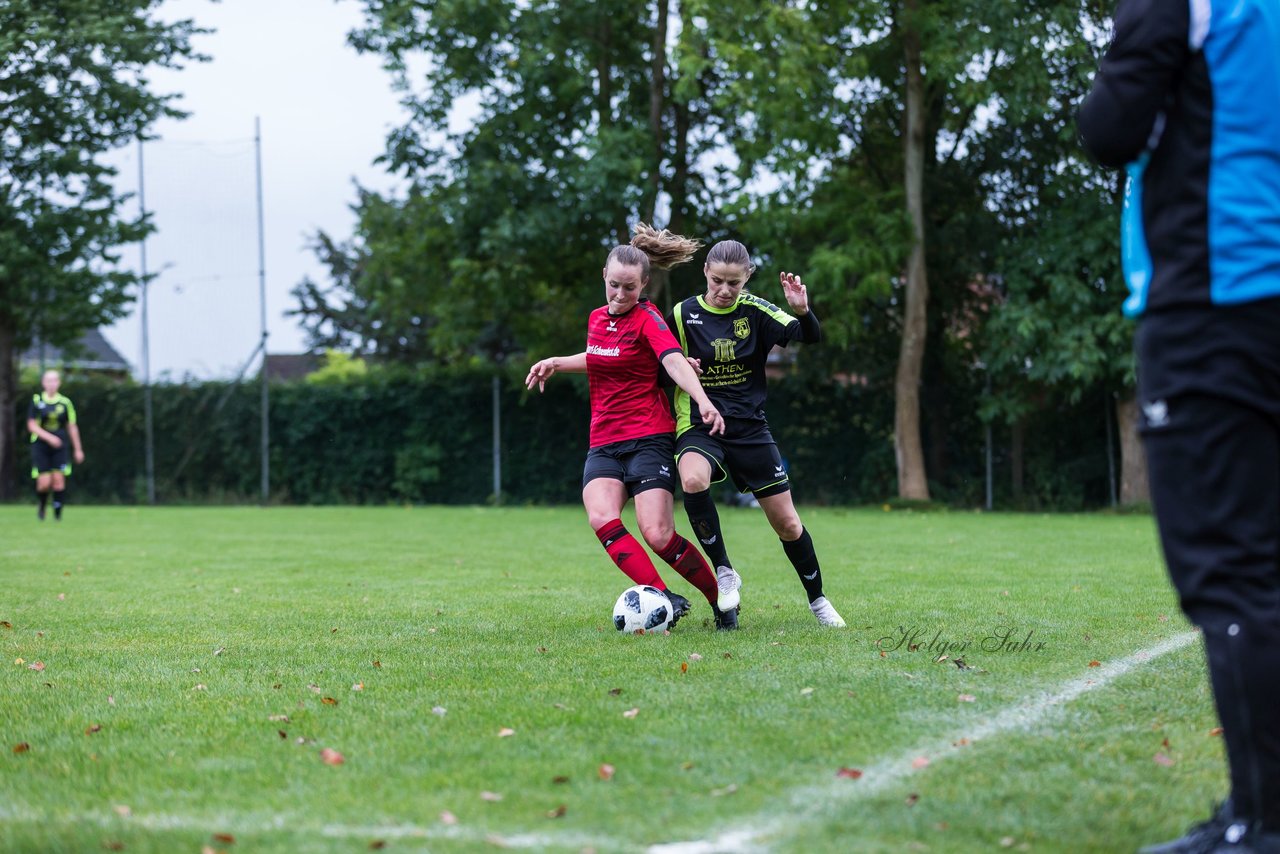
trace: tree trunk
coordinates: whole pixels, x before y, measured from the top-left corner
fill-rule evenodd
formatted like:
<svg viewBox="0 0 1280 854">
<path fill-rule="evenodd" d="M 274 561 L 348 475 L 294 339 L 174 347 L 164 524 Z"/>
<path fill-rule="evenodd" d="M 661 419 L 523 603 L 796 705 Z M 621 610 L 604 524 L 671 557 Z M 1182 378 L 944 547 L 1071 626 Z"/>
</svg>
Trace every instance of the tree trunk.
<svg viewBox="0 0 1280 854">
<path fill-rule="evenodd" d="M 16 475 L 14 464 L 17 429 L 15 422 L 16 392 L 17 381 L 16 370 L 16 336 L 11 324 L 0 318 L 0 500 L 12 500 L 15 496 L 15 483 Z"/>
<path fill-rule="evenodd" d="M 1116 399 L 1116 420 L 1118 427 L 1121 464 L 1120 494 L 1119 499 L 1121 505 L 1130 505 L 1150 501 L 1150 497 L 1145 454 L 1138 431 L 1138 404 L 1133 396 Z"/>
<path fill-rule="evenodd" d="M 928 289 L 925 258 L 923 183 L 925 141 L 924 114 L 924 84 L 921 60 L 920 36 L 916 19 L 920 0 L 906 0 L 902 26 L 906 67 L 904 147 L 904 176 L 906 200 L 913 230 L 913 242 L 906 273 L 906 291 L 901 346 L 895 382 L 895 421 L 894 440 L 900 498 L 928 501 L 929 495 L 920 428 L 920 386 L 926 339 Z"/>
<path fill-rule="evenodd" d="M 656 207 L 661 188 L 661 167 L 665 152 L 663 126 L 663 115 L 665 110 L 666 86 L 667 32 L 668 28 L 669 0 L 657 0 L 656 19 L 651 48 L 650 97 L 649 126 L 652 146 L 649 179 L 645 201 L 641 209 L 646 221 L 652 224 L 656 213 Z"/>
<path fill-rule="evenodd" d="M 598 50 L 596 63 L 597 85 L 597 104 L 598 124 L 601 129 L 611 128 L 614 124 L 612 101 L 613 96 L 612 65 L 613 43 L 612 20 L 606 16 L 601 22 L 598 32 Z M 615 226 L 615 238 L 620 245 L 629 242 L 630 235 L 625 212 L 620 211 Z"/>
</svg>

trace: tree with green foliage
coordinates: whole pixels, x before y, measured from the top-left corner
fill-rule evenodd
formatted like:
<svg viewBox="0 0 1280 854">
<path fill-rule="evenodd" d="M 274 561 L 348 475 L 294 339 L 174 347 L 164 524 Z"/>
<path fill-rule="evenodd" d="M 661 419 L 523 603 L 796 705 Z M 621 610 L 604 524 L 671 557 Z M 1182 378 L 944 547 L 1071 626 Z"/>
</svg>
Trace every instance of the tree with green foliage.
<svg viewBox="0 0 1280 854">
<path fill-rule="evenodd" d="M 36 338 L 65 347 L 84 331 L 122 316 L 141 278 L 120 266 L 119 246 L 139 240 L 152 227 L 144 218 L 129 218 L 121 208 L 128 197 L 113 188 L 114 169 L 103 160 L 105 154 L 137 139 L 161 116 L 180 117 L 172 96 L 152 93 L 145 74 L 154 67 L 177 68 L 187 60 L 198 59 L 189 42 L 198 31 L 190 20 L 167 23 L 153 17 L 160 0 L 9 0 L 0 6 L 0 190 L 0 496 L 12 482 L 16 355 Z"/>
</svg>

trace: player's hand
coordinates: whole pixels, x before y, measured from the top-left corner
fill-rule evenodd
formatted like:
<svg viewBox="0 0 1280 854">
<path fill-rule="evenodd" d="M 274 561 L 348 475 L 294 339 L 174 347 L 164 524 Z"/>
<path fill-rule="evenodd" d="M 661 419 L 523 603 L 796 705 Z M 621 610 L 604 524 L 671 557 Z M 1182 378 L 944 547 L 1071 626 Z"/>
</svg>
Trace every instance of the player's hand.
<svg viewBox="0 0 1280 854">
<path fill-rule="evenodd" d="M 800 277 L 783 271 L 780 275 L 780 280 L 787 303 L 797 313 L 801 315 L 808 313 L 807 290 Z"/>
<path fill-rule="evenodd" d="M 687 357 L 687 360 L 690 366 L 696 375 L 700 377 L 703 373 L 700 364 L 701 364 L 700 360 L 692 357 Z"/>
<path fill-rule="evenodd" d="M 83 464 L 85 457 L 85 453 L 81 450 L 76 450 L 74 453 L 74 459 L 77 465 Z"/>
<path fill-rule="evenodd" d="M 708 426 L 710 435 L 722 435 L 725 430 L 725 423 L 723 417 L 714 406 L 699 404 L 699 408 L 703 422 Z"/>
<path fill-rule="evenodd" d="M 554 358 L 550 358 L 539 361 L 532 366 L 526 378 L 526 388 L 531 390 L 536 383 L 540 392 L 545 391 L 545 383 L 555 372 L 555 362 Z"/>
<path fill-rule="evenodd" d="M 46 441 L 54 448 L 61 448 L 63 444 L 62 439 L 56 435 L 50 434 L 48 439 Z"/>
</svg>

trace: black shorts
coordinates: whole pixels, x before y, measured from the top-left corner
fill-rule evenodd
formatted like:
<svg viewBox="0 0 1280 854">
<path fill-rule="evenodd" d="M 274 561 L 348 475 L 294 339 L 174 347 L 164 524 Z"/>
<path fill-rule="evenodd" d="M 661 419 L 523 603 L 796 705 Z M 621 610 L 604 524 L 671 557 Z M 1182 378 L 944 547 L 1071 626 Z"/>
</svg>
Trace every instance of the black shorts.
<svg viewBox="0 0 1280 854">
<path fill-rule="evenodd" d="M 62 447 L 56 448 L 39 439 L 31 443 L 32 471 L 32 477 L 35 478 L 44 473 L 59 471 L 66 475 L 71 474 L 71 469 L 67 439 L 63 438 Z"/>
<path fill-rule="evenodd" d="M 699 453 L 713 463 L 713 483 L 718 483 L 730 476 L 738 492 L 749 492 L 759 499 L 790 491 L 789 477 L 776 444 L 766 426 L 747 437 L 729 439 L 719 436 L 712 436 L 704 429 L 694 427 L 681 434 L 676 441 L 677 460 L 688 452 Z"/>
<path fill-rule="evenodd" d="M 623 482 L 630 496 L 658 487 L 674 493 L 674 441 L 671 434 L 660 434 L 642 438 L 617 442 L 591 449 L 586 458 L 583 477 L 583 487 L 596 478 L 609 478 Z"/>
</svg>

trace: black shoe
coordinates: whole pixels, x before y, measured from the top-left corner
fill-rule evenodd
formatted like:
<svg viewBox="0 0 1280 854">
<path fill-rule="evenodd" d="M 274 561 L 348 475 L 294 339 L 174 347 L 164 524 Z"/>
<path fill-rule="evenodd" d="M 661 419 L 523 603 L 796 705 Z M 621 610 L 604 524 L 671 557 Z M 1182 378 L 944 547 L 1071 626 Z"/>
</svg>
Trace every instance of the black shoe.
<svg viewBox="0 0 1280 854">
<path fill-rule="evenodd" d="M 713 604 L 713 611 L 716 631 L 733 631 L 739 629 L 738 616 L 740 607 L 736 607 L 722 611 Z"/>
<path fill-rule="evenodd" d="M 1138 854 L 1208 854 L 1217 850 L 1219 846 L 1225 844 L 1225 835 L 1231 824 L 1231 802 L 1229 798 L 1219 805 L 1213 816 L 1208 820 L 1194 826 L 1182 837 L 1165 843 L 1141 848 Z"/>
<path fill-rule="evenodd" d="M 62 507 L 58 505 L 55 505 L 54 510 L 54 517 L 55 521 L 60 521 L 62 517 Z"/>
<path fill-rule="evenodd" d="M 46 509 L 44 505 L 40 505 L 38 508 L 38 520 L 43 521 L 46 516 Z"/>
<path fill-rule="evenodd" d="M 668 629 L 674 628 L 679 619 L 686 615 L 690 609 L 690 605 L 689 600 L 684 597 L 666 589 L 665 593 L 671 603 L 672 609 L 672 616 L 669 624 Z"/>
</svg>

